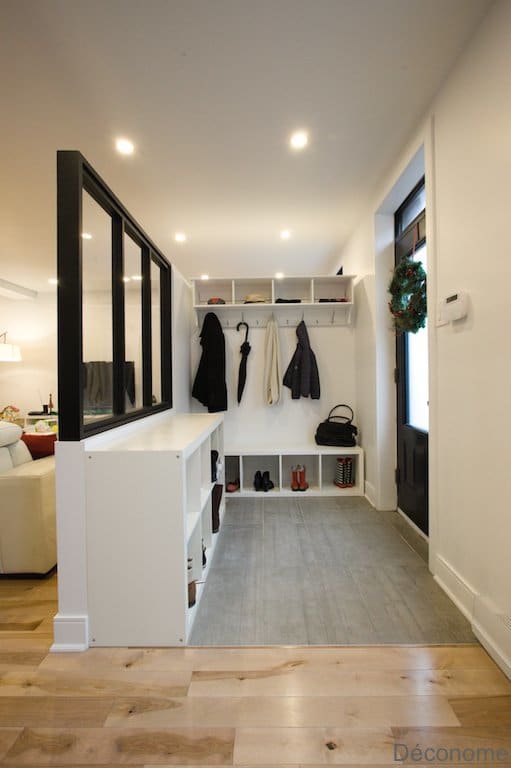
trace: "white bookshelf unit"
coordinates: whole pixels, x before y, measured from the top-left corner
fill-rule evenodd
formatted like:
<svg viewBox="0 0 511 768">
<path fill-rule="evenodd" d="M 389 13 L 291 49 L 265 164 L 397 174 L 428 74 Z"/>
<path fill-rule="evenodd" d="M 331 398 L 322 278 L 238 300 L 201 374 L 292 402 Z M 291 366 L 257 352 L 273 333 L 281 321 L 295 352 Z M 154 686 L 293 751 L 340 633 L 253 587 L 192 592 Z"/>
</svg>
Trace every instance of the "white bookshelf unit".
<svg viewBox="0 0 511 768">
<path fill-rule="evenodd" d="M 171 415 L 153 425 L 86 451 L 87 511 L 87 567 L 90 646 L 178 646 L 187 644 L 218 536 L 212 533 L 212 492 L 215 484 L 212 478 L 211 451 L 216 450 L 223 462 L 223 416 L 215 414 Z M 197 584 L 196 604 L 188 608 L 188 560 L 193 559 L 192 576 Z M 202 566 L 202 543 L 206 548 L 207 566 Z M 223 514 L 224 496 L 220 508 L 220 519 Z M 217 477 L 217 482 L 223 484 L 223 477 Z"/>
<path fill-rule="evenodd" d="M 225 463 L 225 473 L 226 483 L 240 479 L 240 490 L 226 494 L 226 498 L 255 497 L 273 497 L 292 496 L 296 497 L 319 496 L 331 496 L 336 497 L 364 495 L 364 453 L 362 447 L 329 447 L 315 444 L 301 448 L 295 446 L 277 449 L 246 448 L 234 450 L 226 450 Z M 342 488 L 334 484 L 337 457 L 351 457 L 353 464 L 353 486 Z M 306 477 L 309 487 L 306 491 L 295 491 L 291 490 L 292 467 L 298 464 L 304 465 L 306 469 Z M 275 487 L 267 492 L 254 490 L 254 475 L 257 470 L 268 471 Z"/>
<path fill-rule="evenodd" d="M 331 276 L 268 278 L 263 277 L 243 278 L 194 278 L 192 282 L 194 307 L 200 319 L 207 311 L 214 311 L 218 316 L 223 327 L 233 327 L 243 318 L 255 325 L 265 325 L 270 314 L 275 314 L 280 326 L 297 324 L 303 317 L 309 325 L 350 325 L 353 320 L 354 296 L 354 284 L 355 276 L 333 275 Z M 263 301 L 245 304 L 246 298 L 256 293 Z M 210 299 L 222 299 L 225 304 L 207 304 Z M 299 303 L 279 303 L 278 298 L 287 301 L 294 299 Z"/>
<path fill-rule="evenodd" d="M 35 424 L 40 421 L 45 422 L 49 428 L 53 428 L 54 426 L 58 426 L 58 414 L 54 414 L 28 415 L 28 414 L 24 416 L 24 429 L 26 433 L 35 432 Z"/>
</svg>

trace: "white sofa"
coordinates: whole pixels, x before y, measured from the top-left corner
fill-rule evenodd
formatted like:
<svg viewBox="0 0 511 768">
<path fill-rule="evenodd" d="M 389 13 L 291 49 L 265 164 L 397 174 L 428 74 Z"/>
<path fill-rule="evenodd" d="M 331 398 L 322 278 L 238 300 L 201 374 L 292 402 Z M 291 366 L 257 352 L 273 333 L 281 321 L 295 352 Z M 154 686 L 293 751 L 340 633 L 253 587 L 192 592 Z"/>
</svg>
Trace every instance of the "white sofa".
<svg viewBox="0 0 511 768">
<path fill-rule="evenodd" d="M 8 422 L 0 421 L 0 574 L 26 573 L 45 574 L 56 565 L 56 529 L 55 474 L 54 457 L 51 456 L 34 461 L 25 443 L 20 440 L 22 432 L 21 427 Z"/>
</svg>

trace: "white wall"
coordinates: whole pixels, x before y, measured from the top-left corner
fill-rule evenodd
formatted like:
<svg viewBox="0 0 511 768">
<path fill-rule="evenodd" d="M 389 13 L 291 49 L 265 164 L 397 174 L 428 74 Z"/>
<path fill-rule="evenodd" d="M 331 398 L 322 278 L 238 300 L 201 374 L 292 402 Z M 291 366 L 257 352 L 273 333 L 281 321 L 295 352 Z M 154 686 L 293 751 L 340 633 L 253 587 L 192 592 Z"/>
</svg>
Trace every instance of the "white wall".
<svg viewBox="0 0 511 768">
<path fill-rule="evenodd" d="M 317 359 L 320 378 L 321 396 L 318 401 L 307 398 L 292 401 L 290 389 L 283 387 L 281 401 L 272 407 L 266 405 L 263 394 L 265 328 L 255 327 L 255 320 L 246 317 L 249 324 L 249 341 L 251 348 L 247 363 L 247 381 L 241 403 L 237 404 L 237 386 L 241 344 L 244 340 L 245 330 L 225 329 L 224 334 L 226 342 L 226 377 L 228 392 L 228 409 L 224 415 L 225 423 L 224 439 L 226 450 L 235 450 L 241 447 L 296 446 L 313 444 L 316 427 L 334 405 L 346 402 L 356 409 L 356 394 L 354 366 L 354 333 L 352 327 L 328 326 L 308 327 L 310 342 Z M 295 327 L 279 327 L 279 338 L 281 353 L 281 368 L 283 376 L 296 348 L 297 339 Z M 192 369 L 195 376 L 201 351 L 199 335 L 201 329 L 197 326 L 192 337 Z M 193 409 L 198 412 L 206 410 L 194 399 Z M 257 310 L 253 310 L 251 316 L 256 317 Z"/>
<path fill-rule="evenodd" d="M 8 331 L 7 342 L 20 345 L 23 361 L 16 363 L 0 362 L 0 410 L 6 405 L 15 405 L 24 413 L 31 410 L 40 410 L 42 402 L 46 403 L 51 392 L 55 408 L 57 404 L 57 332 L 56 299 L 54 295 L 40 295 L 34 300 L 13 300 L 0 297 L 0 332 Z"/>
<path fill-rule="evenodd" d="M 508 446 L 511 429 L 511 411 L 508 406 L 511 363 L 506 337 L 509 318 L 509 281 L 511 266 L 507 246 L 508 239 L 511 108 L 504 94 L 511 93 L 511 4 L 505 0 L 494 5 L 438 95 L 422 127 L 385 181 L 340 259 L 347 271 L 364 275 L 362 286 L 369 285 L 374 274 L 376 283 L 372 308 L 369 288 L 367 306 L 360 312 L 357 338 L 368 352 L 382 325 L 376 318 L 384 274 L 379 276 L 378 247 L 374 235 L 382 205 L 415 151 L 424 143 L 426 157 L 428 264 L 428 299 L 431 318 L 438 298 L 460 288 L 469 292 L 471 304 L 470 317 L 454 326 L 437 327 L 430 323 L 430 515 L 431 521 L 430 568 L 473 622 L 474 628 L 505 670 L 511 674 L 511 564 L 509 553 L 511 518 L 506 507 L 511 493 Z M 370 376 L 374 387 L 380 388 L 376 355 L 358 362 L 357 382 Z M 376 439 L 372 447 L 366 440 L 368 481 L 378 485 Z M 377 411 L 370 384 L 359 389 L 360 410 Z"/>
</svg>

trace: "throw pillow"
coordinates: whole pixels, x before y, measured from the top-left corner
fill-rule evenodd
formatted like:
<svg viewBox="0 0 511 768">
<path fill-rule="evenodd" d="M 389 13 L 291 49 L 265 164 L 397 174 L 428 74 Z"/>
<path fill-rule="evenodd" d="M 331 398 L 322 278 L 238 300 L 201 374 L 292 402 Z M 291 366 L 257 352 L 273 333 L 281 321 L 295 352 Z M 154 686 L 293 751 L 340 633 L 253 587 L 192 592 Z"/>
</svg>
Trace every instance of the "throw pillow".
<svg viewBox="0 0 511 768">
<path fill-rule="evenodd" d="M 39 459 L 54 454 L 54 448 L 57 437 L 55 433 L 44 433 L 35 434 L 31 433 L 29 434 L 23 434 L 21 438 L 27 446 L 31 454 L 33 459 Z"/>
</svg>

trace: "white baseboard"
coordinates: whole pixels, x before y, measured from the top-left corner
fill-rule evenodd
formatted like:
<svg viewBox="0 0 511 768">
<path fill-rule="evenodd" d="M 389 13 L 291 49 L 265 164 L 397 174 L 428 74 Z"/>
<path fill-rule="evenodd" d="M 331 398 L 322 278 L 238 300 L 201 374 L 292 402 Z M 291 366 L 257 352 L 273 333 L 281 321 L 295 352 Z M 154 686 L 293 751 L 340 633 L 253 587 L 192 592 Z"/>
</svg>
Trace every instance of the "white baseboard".
<svg viewBox="0 0 511 768">
<path fill-rule="evenodd" d="M 402 518 L 409 526 L 411 528 L 426 542 L 429 543 L 429 537 L 397 506 L 397 512 Z"/>
<path fill-rule="evenodd" d="M 364 494 L 367 499 L 372 506 L 376 508 L 376 494 L 375 489 L 372 483 L 365 481 L 364 486 Z"/>
<path fill-rule="evenodd" d="M 450 598 L 462 613 L 466 617 L 468 621 L 472 622 L 474 614 L 474 604 L 476 592 L 463 578 L 441 555 L 437 555 L 434 562 L 434 579 Z"/>
<path fill-rule="evenodd" d="M 50 652 L 77 652 L 87 650 L 89 646 L 88 633 L 88 615 L 67 615 L 57 614 L 54 618 L 54 642 L 50 649 Z"/>
<path fill-rule="evenodd" d="M 511 679 L 511 617 L 502 614 L 494 603 L 486 597 L 480 594 L 439 554 L 434 559 L 434 579 L 446 593 L 470 623 L 474 633 L 488 653 L 507 676 Z"/>
<path fill-rule="evenodd" d="M 474 617 L 472 627 L 474 632 L 482 644 L 503 670 L 507 676 L 511 679 L 511 622 L 509 616 L 504 616 L 493 602 L 479 595 L 475 598 Z"/>
</svg>

